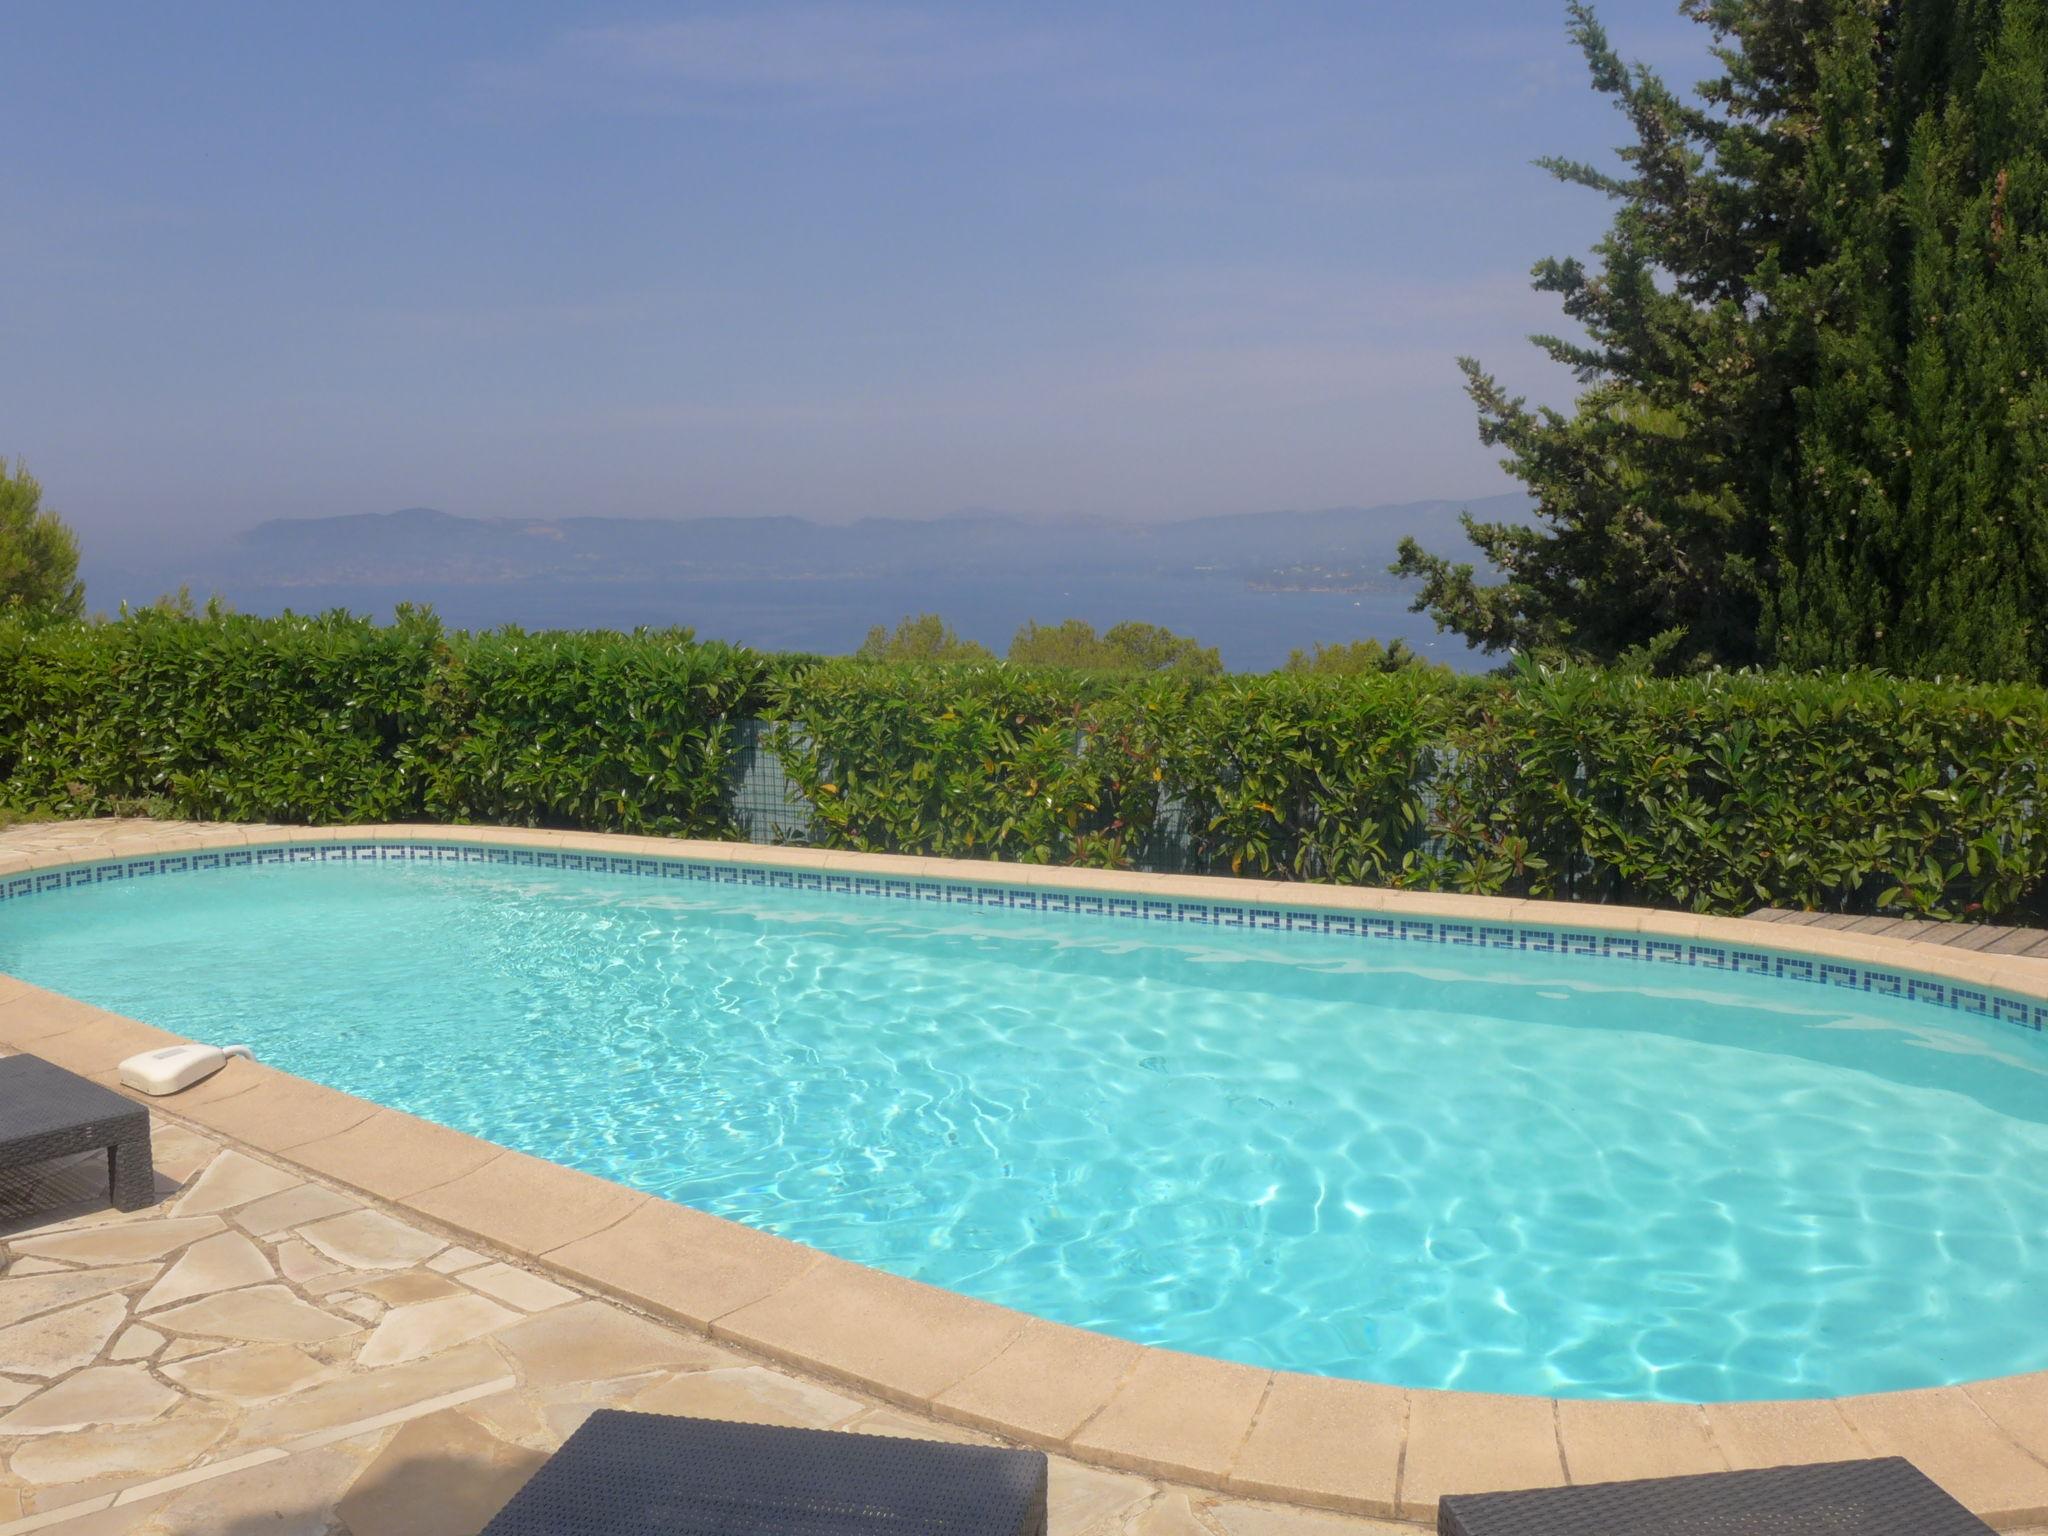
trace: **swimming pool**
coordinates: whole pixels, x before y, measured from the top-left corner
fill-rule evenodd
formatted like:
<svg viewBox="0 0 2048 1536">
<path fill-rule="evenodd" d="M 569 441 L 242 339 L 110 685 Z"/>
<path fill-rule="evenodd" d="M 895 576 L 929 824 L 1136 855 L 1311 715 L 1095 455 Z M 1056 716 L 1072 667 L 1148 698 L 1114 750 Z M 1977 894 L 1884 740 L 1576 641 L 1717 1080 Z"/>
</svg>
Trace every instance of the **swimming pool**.
<svg viewBox="0 0 2048 1536">
<path fill-rule="evenodd" d="M 1315 912 L 1270 915 L 1311 931 L 1259 932 L 1240 908 L 1131 900 L 1121 923 L 1106 898 L 423 845 L 417 850 L 294 849 L 209 857 L 218 868 L 173 879 L 33 876 L 0 906 L 0 970 L 190 1036 L 246 1039 L 274 1066 L 873 1265 L 1072 1324 L 1250 1363 L 1410 1385 L 1572 1396 L 1694 1400 L 1820 1396 L 1958 1381 L 2048 1366 L 2038 1328 L 2048 1204 L 2048 1054 L 2034 1028 L 1913 998 L 1875 995 L 1870 974 L 1800 983 L 1725 969 L 1685 946 L 1459 923 L 1400 921 Z"/>
</svg>

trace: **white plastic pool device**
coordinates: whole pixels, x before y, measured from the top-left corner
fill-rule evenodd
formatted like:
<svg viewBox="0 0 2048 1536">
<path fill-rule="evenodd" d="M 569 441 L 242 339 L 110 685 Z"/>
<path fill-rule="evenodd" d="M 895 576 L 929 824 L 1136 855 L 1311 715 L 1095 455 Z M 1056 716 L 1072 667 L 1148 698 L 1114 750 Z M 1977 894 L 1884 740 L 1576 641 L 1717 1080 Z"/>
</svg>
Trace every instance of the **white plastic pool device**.
<svg viewBox="0 0 2048 1536">
<path fill-rule="evenodd" d="M 254 1060 L 249 1046 L 236 1044 L 220 1047 L 194 1043 L 174 1046 L 143 1053 L 122 1061 L 119 1066 L 119 1081 L 125 1086 L 153 1096 L 175 1093 L 210 1076 L 221 1068 L 229 1057 L 237 1056 Z"/>
</svg>

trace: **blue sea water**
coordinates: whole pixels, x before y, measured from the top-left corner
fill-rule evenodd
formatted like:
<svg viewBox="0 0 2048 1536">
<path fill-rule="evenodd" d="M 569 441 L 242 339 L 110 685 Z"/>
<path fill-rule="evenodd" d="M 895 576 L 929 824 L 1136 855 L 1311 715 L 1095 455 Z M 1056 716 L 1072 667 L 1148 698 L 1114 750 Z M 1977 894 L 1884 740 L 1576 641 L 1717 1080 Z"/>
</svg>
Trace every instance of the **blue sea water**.
<svg viewBox="0 0 2048 1536">
<path fill-rule="evenodd" d="M 872 1265 L 1128 1339 L 1264 1365 L 1423 1387 L 1670 1400 L 1808 1397 L 1932 1385 L 2048 1367 L 2048 1043 L 2012 1026 L 1831 988 L 1628 962 L 1176 927 L 480 865 L 345 863 L 250 868 L 77 888 L 0 906 L 0 969 L 196 1038 L 249 1041 L 263 1060 L 338 1088 Z"/>
<path fill-rule="evenodd" d="M 401 587 L 338 584 L 273 587 L 201 582 L 194 591 L 218 591 L 238 611 L 260 615 L 341 607 L 387 619 L 398 602 L 430 603 L 452 627 L 609 628 L 688 626 L 702 639 L 731 641 L 758 649 L 843 654 L 858 648 L 870 628 L 928 611 L 944 615 L 962 636 L 1003 654 L 1020 625 L 1082 618 L 1102 629 L 1130 619 L 1164 625 L 1218 648 L 1228 669 L 1263 672 L 1283 665 L 1292 649 L 1365 639 L 1402 640 L 1428 659 L 1467 672 L 1499 666 L 1504 658 L 1469 649 L 1458 636 L 1439 634 L 1429 617 L 1408 612 L 1408 597 L 1394 593 L 1261 592 L 1225 576 L 1049 573 L 1030 570 L 997 574 L 795 580 L 541 581 L 459 584 L 417 582 Z M 126 581 L 111 572 L 90 585 L 97 603 L 150 602 L 164 590 L 163 581 Z"/>
</svg>

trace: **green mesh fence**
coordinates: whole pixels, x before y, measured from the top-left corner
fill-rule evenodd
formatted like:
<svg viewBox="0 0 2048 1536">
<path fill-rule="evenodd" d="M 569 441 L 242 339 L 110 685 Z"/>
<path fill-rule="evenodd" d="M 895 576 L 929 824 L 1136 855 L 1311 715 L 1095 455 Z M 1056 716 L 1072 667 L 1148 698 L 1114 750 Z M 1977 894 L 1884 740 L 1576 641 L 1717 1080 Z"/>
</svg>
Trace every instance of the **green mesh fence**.
<svg viewBox="0 0 2048 1536">
<path fill-rule="evenodd" d="M 737 764 L 734 813 L 749 842 L 773 844 L 806 843 L 810 836 L 810 812 L 809 803 L 783 770 L 780 758 L 767 743 L 769 724 L 758 719 L 738 722 L 736 749 Z"/>
</svg>

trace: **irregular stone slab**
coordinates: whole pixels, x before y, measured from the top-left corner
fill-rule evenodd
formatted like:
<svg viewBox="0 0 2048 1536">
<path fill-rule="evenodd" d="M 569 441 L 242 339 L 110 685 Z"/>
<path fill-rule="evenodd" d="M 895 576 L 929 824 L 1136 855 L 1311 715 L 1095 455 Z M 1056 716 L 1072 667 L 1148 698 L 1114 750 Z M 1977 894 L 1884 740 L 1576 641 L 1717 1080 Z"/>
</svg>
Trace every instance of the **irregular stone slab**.
<svg viewBox="0 0 2048 1536">
<path fill-rule="evenodd" d="M 159 1274 L 160 1265 L 140 1264 L 8 1279 L 0 1288 L 0 1327 L 84 1300 L 143 1284 Z"/>
<path fill-rule="evenodd" d="M 624 1408 L 631 1399 L 661 1382 L 662 1372 L 644 1371 L 604 1380 L 580 1380 L 526 1394 L 542 1412 L 547 1445 L 555 1446 L 579 1428 L 592 1411 L 600 1407 Z"/>
<path fill-rule="evenodd" d="M 1215 1505 L 1209 1512 L 1212 1523 L 1230 1536 L 1418 1536 L 1418 1526 L 1375 1519 L 1352 1518 L 1271 1504 L 1225 1502 Z M 1155 1536 L 1149 1527 L 1140 1526 L 1133 1536 Z M 1170 1493 L 1160 1503 L 1162 1508 L 1181 1494 Z"/>
<path fill-rule="evenodd" d="M 165 1344 L 165 1336 L 146 1325 L 135 1324 L 124 1330 L 108 1353 L 110 1360 L 125 1361 L 152 1357 Z"/>
<path fill-rule="evenodd" d="M 337 1265 L 330 1274 L 316 1277 L 302 1282 L 300 1288 L 310 1297 L 321 1298 L 354 1296 L 360 1294 L 358 1288 L 364 1276 L 364 1272 L 347 1269 Z"/>
<path fill-rule="evenodd" d="M 52 1435 L 30 1441 L 11 1458 L 10 1471 L 32 1483 L 48 1485 L 182 1467 L 194 1460 L 226 1432 L 229 1420 L 216 1415 L 184 1414 L 143 1425 Z"/>
<path fill-rule="evenodd" d="M 374 1323 L 388 1310 L 385 1304 L 374 1297 L 350 1294 L 332 1299 L 340 1310 L 350 1316 L 367 1323 Z"/>
<path fill-rule="evenodd" d="M 27 1383 L 15 1381 L 5 1377 L 0 1377 L 0 1408 L 9 1407 L 31 1395 L 38 1388 Z"/>
<path fill-rule="evenodd" d="M 202 1338 L 182 1338 L 173 1340 L 162 1349 L 159 1359 L 160 1364 L 167 1363 L 205 1354 L 219 1352 L 224 1346 L 221 1340 Z"/>
<path fill-rule="evenodd" d="M 1131 1510 L 1155 1493 L 1154 1485 L 1142 1478 L 1121 1474 L 1054 1456 L 1048 1458 L 1048 1522 L 1050 1531 L 1085 1532 L 1115 1514 Z"/>
<path fill-rule="evenodd" d="M 509 1375 L 504 1362 L 488 1344 L 482 1341 L 371 1373 L 349 1376 L 317 1385 L 251 1413 L 235 1433 L 238 1446 L 271 1443 L 393 1412 L 451 1393 L 497 1381 Z"/>
<path fill-rule="evenodd" d="M 48 1379 L 80 1368 L 92 1362 L 127 1317 L 127 1302 L 121 1295 L 107 1295 L 0 1330 L 0 1361 L 10 1373 Z"/>
<path fill-rule="evenodd" d="M 266 1236 L 361 1207 L 361 1201 L 321 1185 L 306 1183 L 254 1202 L 236 1211 L 233 1220 L 245 1230 L 259 1236 Z"/>
<path fill-rule="evenodd" d="M 299 1283 L 338 1273 L 342 1266 L 297 1238 L 290 1238 L 279 1244 L 275 1250 L 277 1266 L 286 1279 Z"/>
<path fill-rule="evenodd" d="M 594 1412 L 603 1407 L 613 1406 L 622 1407 L 627 1399 L 650 1384 L 649 1378 L 642 1376 L 633 1383 L 633 1390 L 614 1393 L 614 1401 L 607 1401 L 600 1397 L 584 1397 L 546 1403 L 543 1416 L 547 1435 L 551 1443 L 557 1446 L 575 1433 Z"/>
<path fill-rule="evenodd" d="M 152 1119 L 151 1131 L 153 1166 L 158 1173 L 182 1184 L 203 1170 L 220 1152 L 219 1144 L 184 1127 Z"/>
<path fill-rule="evenodd" d="M 415 1269 L 384 1274 L 358 1283 L 354 1289 L 392 1306 L 407 1306 L 464 1294 L 463 1288 L 444 1276 L 427 1270 Z"/>
<path fill-rule="evenodd" d="M 16 1251 L 75 1264 L 108 1265 L 160 1258 L 178 1248 L 223 1229 L 219 1216 L 207 1216 L 159 1219 L 16 1240 L 11 1245 Z"/>
<path fill-rule="evenodd" d="M 1165 1491 L 1161 1497 L 1138 1513 L 1125 1527 L 1128 1536 L 1214 1536 L 1213 1531 L 1198 1518 L 1188 1492 L 1178 1488 Z M 1414 1528 L 1407 1528 L 1406 1536 L 1415 1536 Z M 1300 1536 L 1310 1536 L 1310 1529 L 1304 1529 Z"/>
<path fill-rule="evenodd" d="M 457 1411 L 477 1421 L 498 1438 L 532 1447 L 547 1452 L 557 1448 L 561 1438 L 551 1431 L 536 1405 L 517 1389 L 508 1390 L 464 1404 Z"/>
<path fill-rule="evenodd" d="M 458 1246 L 449 1248 L 428 1262 L 427 1267 L 436 1273 L 453 1274 L 486 1262 L 485 1257 L 467 1248 Z"/>
<path fill-rule="evenodd" d="M 800 1428 L 831 1428 L 862 1412 L 864 1403 L 793 1376 L 756 1366 L 743 1367 L 702 1371 L 672 1377 L 633 1398 L 626 1406 L 637 1411 Z"/>
<path fill-rule="evenodd" d="M 393 1309 L 378 1325 L 357 1356 L 357 1365 L 370 1368 L 393 1364 L 439 1352 L 480 1337 L 516 1320 L 521 1315 L 484 1297 L 466 1294 Z"/>
<path fill-rule="evenodd" d="M 161 1528 L 154 1523 L 154 1516 L 171 1495 L 164 1490 L 137 1495 L 132 1501 L 104 1508 L 93 1514 L 75 1517 L 66 1523 L 61 1536 L 161 1536 Z M 158 1490 L 171 1483 L 181 1488 L 191 1478 L 190 1474 L 168 1473 L 128 1487 Z"/>
<path fill-rule="evenodd" d="M 443 1241 L 373 1210 L 361 1209 L 314 1223 L 300 1230 L 299 1236 L 338 1263 L 354 1270 L 408 1268 L 423 1262 L 446 1246 Z"/>
<path fill-rule="evenodd" d="M 444 1410 L 403 1425 L 338 1502 L 335 1511 L 352 1536 L 469 1536 L 487 1522 L 547 1458 L 543 1453 L 499 1439 L 460 1412 Z"/>
<path fill-rule="evenodd" d="M 234 1232 L 223 1232 L 195 1243 L 141 1299 L 137 1310 L 147 1312 L 191 1297 L 240 1288 L 276 1278 L 268 1258 L 246 1237 Z"/>
<path fill-rule="evenodd" d="M 516 1363 L 529 1387 L 543 1388 L 664 1368 L 746 1365 L 745 1358 L 701 1340 L 674 1333 L 600 1302 L 589 1301 L 533 1316 L 498 1333 L 496 1341 Z"/>
<path fill-rule="evenodd" d="M 47 1260 L 36 1258 L 20 1258 L 7 1265 L 0 1273 L 21 1276 L 25 1276 L 62 1271 L 66 1266 Z"/>
<path fill-rule="evenodd" d="M 300 1300 L 282 1285 L 264 1285 L 237 1292 L 217 1294 L 151 1315 L 152 1325 L 182 1333 L 199 1334 L 248 1342 L 305 1343 L 336 1338 L 358 1331 L 357 1325 Z"/>
<path fill-rule="evenodd" d="M 140 1527 L 140 1521 L 124 1522 L 125 1511 L 105 1507 L 130 1485 L 130 1477 L 117 1476 L 23 1490 L 24 1507 L 34 1506 L 39 1515 L 54 1520 L 62 1518 L 62 1536 L 126 1536 Z"/>
<path fill-rule="evenodd" d="M 178 1202 L 174 1215 L 187 1216 L 226 1211 L 293 1187 L 303 1182 L 295 1176 L 231 1150 L 222 1152 L 205 1170 Z"/>
<path fill-rule="evenodd" d="M 175 1493 L 159 1507 L 150 1531 L 166 1536 L 258 1536 L 326 1536 L 334 1529 L 332 1509 L 361 1469 L 361 1459 L 342 1446 L 299 1453 L 242 1471 L 195 1482 Z"/>
<path fill-rule="evenodd" d="M 841 1426 L 851 1432 L 897 1438 L 933 1440 L 961 1444 L 993 1445 L 1001 1443 L 994 1438 L 957 1425 L 916 1417 L 888 1408 L 871 1409 Z"/>
<path fill-rule="evenodd" d="M 106 1159 L 104 1153 L 60 1158 L 9 1170 L 4 1183 L 0 1183 L 0 1223 L 9 1228 L 9 1238 L 18 1239 L 99 1225 L 108 1220 L 119 1220 L 123 1214 L 108 1209 Z"/>
<path fill-rule="evenodd" d="M 247 1406 L 272 1401 L 332 1377 L 335 1369 L 292 1345 L 260 1344 L 218 1351 L 200 1358 L 164 1365 L 161 1372 L 190 1392 Z"/>
<path fill-rule="evenodd" d="M 60 1160 L 11 1171 L 0 1189 L 0 1222 L 9 1227 L 8 1241 L 81 1230 L 119 1222 L 123 1216 L 106 1205 L 107 1179 L 103 1154 L 96 1170 L 83 1167 L 77 1159 Z"/>
<path fill-rule="evenodd" d="M 101 1425 L 131 1425 L 152 1421 L 181 1398 L 178 1393 L 156 1381 L 145 1368 L 137 1365 L 91 1367 L 72 1375 L 0 1417 L 0 1434 L 29 1436 L 69 1432 Z"/>
<path fill-rule="evenodd" d="M 494 1263 L 465 1272 L 462 1276 L 463 1284 L 526 1312 L 539 1312 L 580 1299 L 578 1293 L 544 1278 L 502 1263 Z"/>
</svg>

